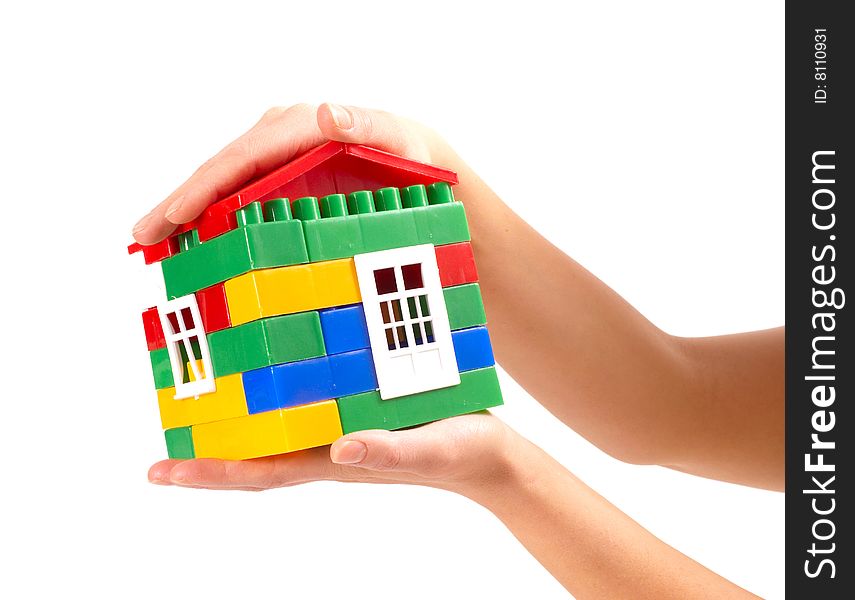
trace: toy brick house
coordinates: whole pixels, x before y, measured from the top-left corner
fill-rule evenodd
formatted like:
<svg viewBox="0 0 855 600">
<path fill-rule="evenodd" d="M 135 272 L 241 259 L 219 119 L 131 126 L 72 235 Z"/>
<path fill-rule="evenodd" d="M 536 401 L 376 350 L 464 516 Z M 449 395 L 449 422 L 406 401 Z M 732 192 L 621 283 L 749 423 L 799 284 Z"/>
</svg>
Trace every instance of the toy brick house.
<svg viewBox="0 0 855 600">
<path fill-rule="evenodd" d="M 130 245 L 130 254 L 142 250 L 146 263 L 161 262 L 168 300 L 142 314 L 169 457 L 177 458 L 208 457 L 242 459 L 278 454 L 332 443 L 344 433 L 366 429 L 399 429 L 502 404 L 463 204 L 454 200 L 450 186 L 458 181 L 454 172 L 362 146 L 329 141 L 210 207 L 198 219 L 179 228 L 171 237 L 153 246 Z"/>
</svg>

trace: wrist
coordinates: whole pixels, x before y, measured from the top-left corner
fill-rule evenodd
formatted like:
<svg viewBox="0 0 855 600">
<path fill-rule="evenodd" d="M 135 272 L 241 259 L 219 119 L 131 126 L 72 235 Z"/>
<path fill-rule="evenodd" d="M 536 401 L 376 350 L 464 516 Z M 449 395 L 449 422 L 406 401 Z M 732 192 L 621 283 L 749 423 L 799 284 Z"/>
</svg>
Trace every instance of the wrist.
<svg viewBox="0 0 855 600">
<path fill-rule="evenodd" d="M 495 513 L 505 506 L 512 506 L 517 498 L 521 497 L 532 484 L 532 480 L 537 477 L 537 472 L 543 468 L 543 462 L 535 457 L 536 452 L 543 452 L 509 427 L 503 425 L 503 430 L 494 448 L 478 465 L 477 470 L 468 477 L 460 481 L 458 486 L 452 490 L 474 501 Z"/>
</svg>

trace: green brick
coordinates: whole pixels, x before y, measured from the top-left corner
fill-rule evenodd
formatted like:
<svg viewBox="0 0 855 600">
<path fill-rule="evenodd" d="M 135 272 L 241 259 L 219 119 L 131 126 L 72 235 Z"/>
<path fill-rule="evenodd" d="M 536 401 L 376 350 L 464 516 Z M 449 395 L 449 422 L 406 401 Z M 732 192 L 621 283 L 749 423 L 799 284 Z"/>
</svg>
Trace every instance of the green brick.
<svg viewBox="0 0 855 600">
<path fill-rule="evenodd" d="M 443 290 L 451 330 L 467 328 L 486 324 L 486 317 L 479 285 L 475 283 L 445 288 Z"/>
<path fill-rule="evenodd" d="M 267 318 L 208 334 L 208 342 L 215 376 L 219 377 L 273 365 L 318 357 L 325 355 L 325 350 L 319 316 L 316 311 Z"/>
<path fill-rule="evenodd" d="M 337 402 L 344 433 L 369 429 L 380 429 L 393 430 L 417 425 L 441 419 L 482 410 L 503 404 L 495 367 L 491 367 L 460 373 L 461 383 L 455 386 L 388 400 L 381 399 L 379 393 L 375 391 L 340 398 Z"/>
<path fill-rule="evenodd" d="M 156 390 L 174 386 L 172 370 L 167 348 L 162 348 L 150 352 L 150 358 L 155 385 Z"/>
<path fill-rule="evenodd" d="M 410 209 L 413 214 L 419 234 L 419 244 L 427 244 L 442 245 L 466 241 L 471 239 L 464 207 L 461 202 L 450 202 L 448 203 Z"/>
<path fill-rule="evenodd" d="M 357 216 L 360 225 L 363 244 L 365 252 L 371 252 L 420 244 L 418 228 L 414 216 L 417 209 L 393 209 L 380 212 L 378 206 L 378 212 Z"/>
<path fill-rule="evenodd" d="M 167 295 L 171 299 L 185 295 L 227 280 L 252 270 L 303 263 L 309 261 L 301 222 L 293 220 L 264 223 L 256 223 L 241 227 L 193 247 L 161 262 Z"/>
<path fill-rule="evenodd" d="M 362 233 L 358 217 L 354 215 L 345 217 L 334 217 L 302 222 L 309 260 L 312 262 L 351 257 L 365 252 L 362 240 Z"/>
<path fill-rule="evenodd" d="M 164 431 L 168 455 L 169 459 L 190 459 L 195 458 L 194 448 L 192 439 L 191 426 L 168 429 Z"/>
<path fill-rule="evenodd" d="M 440 245 L 466 241 L 471 238 L 463 205 L 457 201 L 444 204 L 382 211 L 338 217 L 302 221 L 309 260 L 313 262 L 351 257 L 363 253 L 422 244 Z"/>
</svg>

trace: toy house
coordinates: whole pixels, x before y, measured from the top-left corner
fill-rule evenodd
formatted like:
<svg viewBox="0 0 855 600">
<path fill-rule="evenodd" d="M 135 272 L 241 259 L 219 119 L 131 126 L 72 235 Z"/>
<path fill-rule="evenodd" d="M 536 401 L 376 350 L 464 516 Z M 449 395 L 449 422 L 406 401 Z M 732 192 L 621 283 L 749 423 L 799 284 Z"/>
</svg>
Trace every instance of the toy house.
<svg viewBox="0 0 855 600">
<path fill-rule="evenodd" d="M 143 252 L 146 264 L 161 263 L 168 299 L 142 315 L 169 457 L 175 458 L 210 457 L 228 459 L 248 459 L 330 444 L 344 433 L 375 428 L 394 430 L 484 409 L 502 404 L 463 204 L 454 199 L 451 186 L 458 181 L 454 172 L 362 146 L 329 141 L 209 207 L 198 219 L 177 229 L 170 238 L 151 246 L 130 245 L 128 253 Z"/>
</svg>

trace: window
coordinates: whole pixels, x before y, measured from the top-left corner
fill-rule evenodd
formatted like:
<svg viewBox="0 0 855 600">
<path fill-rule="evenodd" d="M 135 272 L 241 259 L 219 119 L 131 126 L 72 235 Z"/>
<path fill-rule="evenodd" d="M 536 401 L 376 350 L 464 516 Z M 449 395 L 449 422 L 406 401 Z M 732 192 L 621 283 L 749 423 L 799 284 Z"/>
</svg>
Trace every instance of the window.
<svg viewBox="0 0 855 600">
<path fill-rule="evenodd" d="M 202 322 L 195 295 L 191 294 L 158 305 L 158 312 L 165 337 L 176 390 L 175 399 L 181 399 L 198 396 L 215 391 L 216 387 L 205 331 Z"/>
<path fill-rule="evenodd" d="M 422 245 L 359 255 L 355 257 L 355 263 L 381 398 L 388 399 L 459 384 L 460 379 L 433 245 Z"/>
</svg>

